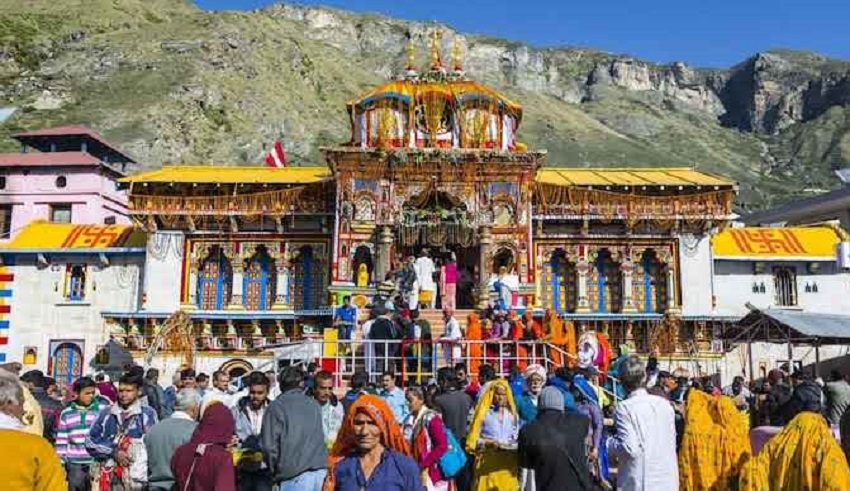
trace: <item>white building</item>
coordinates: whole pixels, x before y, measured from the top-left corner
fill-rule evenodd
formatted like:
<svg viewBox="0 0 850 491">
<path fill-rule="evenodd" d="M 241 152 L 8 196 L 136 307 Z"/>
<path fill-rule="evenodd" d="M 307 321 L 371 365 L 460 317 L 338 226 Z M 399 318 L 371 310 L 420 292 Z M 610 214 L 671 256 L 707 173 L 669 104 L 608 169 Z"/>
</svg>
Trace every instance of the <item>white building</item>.
<svg viewBox="0 0 850 491">
<path fill-rule="evenodd" d="M 59 224 L 36 221 L 21 230 L 15 238 L 0 249 L 1 264 L 0 273 L 3 321 L 7 335 L 4 355 L 9 360 L 22 361 L 25 370 L 39 369 L 65 384 L 91 370 L 90 364 L 99 348 L 109 339 L 101 315 L 102 311 L 113 309 L 136 309 L 140 301 L 140 287 L 144 267 L 145 235 L 126 225 L 89 225 Z"/>
</svg>

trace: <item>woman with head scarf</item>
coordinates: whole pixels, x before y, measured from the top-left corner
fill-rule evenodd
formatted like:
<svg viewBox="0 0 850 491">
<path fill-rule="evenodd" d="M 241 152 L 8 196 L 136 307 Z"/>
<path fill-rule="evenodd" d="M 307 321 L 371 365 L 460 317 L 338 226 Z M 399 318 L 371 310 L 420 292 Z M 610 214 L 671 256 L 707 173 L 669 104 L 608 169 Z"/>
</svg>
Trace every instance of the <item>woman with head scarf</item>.
<svg viewBox="0 0 850 491">
<path fill-rule="evenodd" d="M 444 479 L 439 466 L 439 460 L 449 449 L 449 445 L 445 427 L 441 417 L 438 413 L 426 406 L 427 395 L 421 387 L 410 386 L 406 391 L 406 398 L 410 412 L 404 423 L 403 431 L 407 442 L 410 446 L 414 459 L 422 469 L 422 477 L 425 488 L 429 491 L 451 491 L 453 487 L 451 479 Z"/>
<path fill-rule="evenodd" d="M 738 483 L 739 491 L 783 491 L 787 490 L 836 491 L 850 489 L 850 470 L 844 454 L 825 419 L 821 413 L 821 392 L 814 383 L 805 382 L 796 387 L 792 399 L 796 413 L 788 415 L 794 418 L 761 449 L 758 454 L 743 466 Z"/>
<path fill-rule="evenodd" d="M 742 465 L 750 458 L 751 450 L 748 434 L 746 417 L 738 411 L 732 399 L 728 397 L 715 397 L 700 391 L 692 390 L 688 392 L 685 413 L 684 433 L 678 458 L 680 489 L 684 491 L 694 491 L 708 489 L 721 491 L 736 489 Z"/>
<path fill-rule="evenodd" d="M 228 448 L 232 441 L 235 433 L 235 422 L 231 411 L 221 403 L 215 402 L 207 407 L 189 442 L 177 448 L 171 460 L 171 468 L 180 491 L 203 491 L 207 490 L 224 491 L 236 491 L 235 469 L 232 455 Z"/>
<path fill-rule="evenodd" d="M 466 442 L 467 452 L 475 456 L 474 481 L 472 489 L 476 491 L 503 490 L 514 490 L 519 487 L 517 454 L 516 450 L 519 424 L 515 403 L 508 382 L 499 378 L 488 384 L 476 407 Z"/>
<path fill-rule="evenodd" d="M 539 396 L 542 391 L 546 381 L 546 371 L 542 365 L 534 364 L 527 367 L 524 374 L 525 384 L 526 389 L 518 400 L 517 405 L 518 414 L 521 424 L 525 424 L 535 420 L 537 413 L 537 405 Z"/>
<path fill-rule="evenodd" d="M 323 491 L 423 491 L 418 464 L 410 456 L 410 451 L 399 426 L 396 422 L 392 411 L 383 399 L 377 396 L 366 394 L 360 397 L 351 405 L 329 456 L 330 466 Z"/>
</svg>

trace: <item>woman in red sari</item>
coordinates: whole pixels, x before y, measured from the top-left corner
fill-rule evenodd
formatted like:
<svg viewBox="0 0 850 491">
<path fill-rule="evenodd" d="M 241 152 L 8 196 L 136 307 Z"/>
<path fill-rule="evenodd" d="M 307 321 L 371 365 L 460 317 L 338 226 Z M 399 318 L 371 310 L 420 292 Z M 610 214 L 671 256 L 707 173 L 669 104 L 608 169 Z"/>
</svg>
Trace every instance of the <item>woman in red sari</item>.
<svg viewBox="0 0 850 491">
<path fill-rule="evenodd" d="M 423 485 L 427 491 L 452 491 L 454 487 L 452 480 L 444 478 L 439 466 L 439 461 L 449 449 L 448 439 L 445 426 L 440 415 L 425 404 L 425 393 L 421 387 L 410 386 L 406 391 L 406 398 L 410 412 L 403 426 L 405 438 L 409 444 L 414 458 L 422 470 Z"/>
</svg>

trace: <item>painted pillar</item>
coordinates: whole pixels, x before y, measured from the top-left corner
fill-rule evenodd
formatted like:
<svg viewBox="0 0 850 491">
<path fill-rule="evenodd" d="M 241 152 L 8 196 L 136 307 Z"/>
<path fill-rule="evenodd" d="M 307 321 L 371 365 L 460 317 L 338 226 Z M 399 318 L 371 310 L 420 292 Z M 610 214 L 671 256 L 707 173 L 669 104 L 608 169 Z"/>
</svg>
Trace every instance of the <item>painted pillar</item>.
<svg viewBox="0 0 850 491">
<path fill-rule="evenodd" d="M 576 313 L 590 313 L 591 310 L 588 298 L 588 279 L 592 265 L 588 258 L 588 246 L 584 245 L 578 245 L 578 255 L 576 263 L 576 268 L 578 279 L 578 300 Z"/>
<path fill-rule="evenodd" d="M 244 266 L 240 258 L 237 257 L 232 266 L 232 283 L 231 298 L 229 303 L 226 307 L 226 310 L 243 310 L 244 308 L 243 302 L 244 278 Z"/>
<path fill-rule="evenodd" d="M 279 266 L 277 266 L 276 285 L 276 290 L 274 303 L 271 310 L 286 310 L 291 308 L 289 289 L 289 282 L 290 268 L 287 260 L 280 260 Z"/>
<path fill-rule="evenodd" d="M 490 256 L 490 252 L 492 241 L 491 227 L 487 226 L 482 226 L 479 231 L 480 256 L 479 261 L 479 308 L 485 308 L 490 299 L 488 261 Z"/>
<path fill-rule="evenodd" d="M 622 275 L 623 285 L 623 298 L 622 313 L 633 313 L 638 312 L 634 302 L 633 280 L 634 268 L 634 264 L 631 257 L 627 255 L 623 257 L 620 267 Z"/>
<path fill-rule="evenodd" d="M 676 299 L 676 286 L 674 262 L 673 262 L 672 257 L 667 263 L 667 313 L 674 314 L 682 313 L 678 305 Z"/>
<path fill-rule="evenodd" d="M 198 309 L 198 276 L 199 272 L 197 268 L 191 267 L 188 277 L 188 288 L 187 297 L 181 306 L 182 310 L 194 310 Z"/>
<path fill-rule="evenodd" d="M 389 226 L 381 226 L 378 232 L 378 243 L 376 252 L 375 273 L 375 282 L 378 284 L 382 283 L 387 274 L 391 271 L 392 266 L 391 261 L 391 246 L 394 239 L 392 231 Z"/>
</svg>

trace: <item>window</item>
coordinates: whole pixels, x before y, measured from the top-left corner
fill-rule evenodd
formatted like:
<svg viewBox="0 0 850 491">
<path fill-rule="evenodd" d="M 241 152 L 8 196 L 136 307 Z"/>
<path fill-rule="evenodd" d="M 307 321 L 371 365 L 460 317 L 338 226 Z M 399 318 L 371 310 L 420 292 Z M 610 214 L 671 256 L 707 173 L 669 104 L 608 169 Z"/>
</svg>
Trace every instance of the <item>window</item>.
<svg viewBox="0 0 850 491">
<path fill-rule="evenodd" d="M 114 216 L 109 216 L 104 219 L 104 224 L 107 225 L 115 225 L 116 223 L 116 217 Z"/>
<path fill-rule="evenodd" d="M 794 268 L 784 267 L 774 268 L 773 272 L 775 288 L 775 301 L 777 306 L 797 306 L 797 300 L 796 272 Z"/>
<path fill-rule="evenodd" d="M 56 179 L 55 184 L 57 188 L 65 188 L 67 185 L 67 178 L 64 176 L 58 176 Z"/>
<path fill-rule="evenodd" d="M 2 190 L 6 189 L 7 181 L 5 176 L 0 176 L 0 190 Z"/>
<path fill-rule="evenodd" d="M 54 223 L 72 223 L 72 208 L 70 204 L 58 204 L 56 205 L 51 205 L 50 210 L 50 221 Z"/>
<path fill-rule="evenodd" d="M 10 238 L 11 233 L 12 215 L 13 205 L 9 204 L 0 205 L 0 239 L 6 239 Z"/>
<path fill-rule="evenodd" d="M 68 265 L 66 268 L 66 283 L 65 298 L 69 301 L 81 301 L 85 299 L 86 281 L 86 265 Z"/>
</svg>

